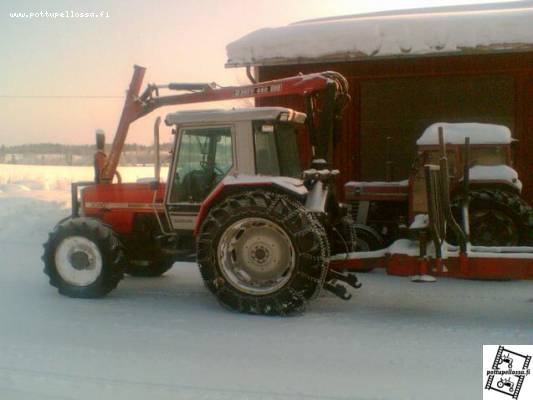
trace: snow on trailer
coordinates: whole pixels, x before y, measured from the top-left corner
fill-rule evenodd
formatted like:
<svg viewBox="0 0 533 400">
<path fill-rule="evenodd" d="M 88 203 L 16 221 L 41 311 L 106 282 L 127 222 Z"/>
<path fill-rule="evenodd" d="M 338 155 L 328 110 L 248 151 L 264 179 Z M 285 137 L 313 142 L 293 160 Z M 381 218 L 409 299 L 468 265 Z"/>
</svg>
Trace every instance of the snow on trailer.
<svg viewBox="0 0 533 400">
<path fill-rule="evenodd" d="M 252 64 L 259 65 L 263 63 L 272 64 L 295 60 L 303 62 L 320 58 L 324 60 L 347 60 L 369 57 L 404 56 L 521 50 L 533 48 L 533 1 L 524 1 L 485 8 L 481 6 L 473 7 L 466 6 L 411 10 L 359 15 L 299 22 L 287 26 L 257 30 L 227 45 L 228 60 L 227 65 L 233 67 Z"/>
</svg>

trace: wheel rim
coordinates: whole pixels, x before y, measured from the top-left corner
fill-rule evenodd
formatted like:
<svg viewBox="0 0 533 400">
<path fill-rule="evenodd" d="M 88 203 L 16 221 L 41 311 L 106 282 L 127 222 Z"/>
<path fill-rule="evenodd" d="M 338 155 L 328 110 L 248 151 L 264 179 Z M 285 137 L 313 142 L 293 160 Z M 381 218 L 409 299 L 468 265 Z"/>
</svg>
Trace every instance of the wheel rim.
<svg viewBox="0 0 533 400">
<path fill-rule="evenodd" d="M 290 279 L 295 266 L 295 252 L 291 240 L 285 232 L 278 224 L 263 218 L 245 218 L 230 225 L 223 233 L 219 242 L 217 252 L 218 262 L 222 273 L 228 282 L 239 290 L 250 294 L 263 295 L 275 292 L 285 285 Z"/>
<path fill-rule="evenodd" d="M 96 244 L 87 238 L 80 236 L 73 236 L 64 239 L 57 248 L 55 255 L 55 262 L 56 268 L 61 278 L 69 284 L 76 286 L 87 286 L 95 282 L 101 274 L 102 268 L 102 257 Z"/>
<path fill-rule="evenodd" d="M 510 216 L 498 210 L 490 209 L 492 210 L 476 210 L 471 216 L 471 237 L 473 245 L 488 246 L 516 246 L 519 242 L 519 235 L 518 230 L 514 221 Z"/>
</svg>

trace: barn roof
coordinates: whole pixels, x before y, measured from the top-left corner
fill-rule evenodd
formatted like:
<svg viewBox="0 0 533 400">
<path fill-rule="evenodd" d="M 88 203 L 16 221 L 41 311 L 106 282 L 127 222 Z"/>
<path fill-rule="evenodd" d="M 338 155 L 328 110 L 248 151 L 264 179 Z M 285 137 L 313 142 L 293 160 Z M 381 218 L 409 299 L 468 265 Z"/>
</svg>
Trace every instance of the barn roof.
<svg viewBox="0 0 533 400">
<path fill-rule="evenodd" d="M 281 27 L 259 29 L 227 45 L 227 67 L 235 67 L 251 65 L 283 65 L 316 62 L 345 61 L 386 57 L 401 57 L 446 54 L 490 53 L 508 51 L 533 51 L 533 0 L 517 2 L 419 9 L 356 15 L 305 21 Z"/>
</svg>

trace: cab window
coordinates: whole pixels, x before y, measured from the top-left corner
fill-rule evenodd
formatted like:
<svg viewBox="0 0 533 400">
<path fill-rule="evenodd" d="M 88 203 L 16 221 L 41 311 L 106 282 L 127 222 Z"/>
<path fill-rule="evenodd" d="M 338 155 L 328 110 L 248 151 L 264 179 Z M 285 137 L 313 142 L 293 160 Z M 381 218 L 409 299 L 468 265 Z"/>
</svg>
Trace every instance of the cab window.
<svg viewBox="0 0 533 400">
<path fill-rule="evenodd" d="M 254 123 L 254 142 L 255 148 L 256 170 L 258 175 L 279 176 L 292 177 L 296 178 L 300 177 L 301 172 L 298 147 L 296 133 L 294 125 L 287 123 L 275 123 L 258 121 Z"/>
<path fill-rule="evenodd" d="M 504 147 L 500 146 L 495 146 L 493 147 L 471 147 L 470 152 L 470 159 L 472 164 L 477 165 L 503 165 L 507 164 L 507 154 Z"/>
<path fill-rule="evenodd" d="M 173 203 L 181 202 L 198 203 L 202 202 L 208 195 L 233 167 L 233 141 L 230 126 L 224 127 L 214 127 L 190 128 L 181 130 L 177 156 L 172 184 L 170 200 Z"/>
</svg>

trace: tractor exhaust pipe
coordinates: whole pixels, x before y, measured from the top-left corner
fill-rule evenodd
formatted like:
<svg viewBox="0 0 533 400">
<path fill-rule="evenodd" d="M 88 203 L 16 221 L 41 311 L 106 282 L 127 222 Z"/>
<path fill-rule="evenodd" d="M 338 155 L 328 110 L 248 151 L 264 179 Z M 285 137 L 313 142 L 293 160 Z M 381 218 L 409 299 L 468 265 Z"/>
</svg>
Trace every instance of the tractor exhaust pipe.
<svg viewBox="0 0 533 400">
<path fill-rule="evenodd" d="M 101 129 L 97 129 L 95 134 L 96 144 L 96 151 L 94 157 L 94 169 L 95 177 L 94 179 L 95 183 L 100 183 L 101 179 L 101 174 L 107 160 L 107 156 L 105 152 L 105 142 L 106 140 L 104 131 Z"/>
<path fill-rule="evenodd" d="M 159 115 L 156 119 L 154 126 L 154 151 L 155 155 L 154 166 L 154 171 L 155 181 L 156 181 L 158 185 L 160 181 L 160 150 L 159 129 L 161 121 L 161 117 Z"/>
</svg>

